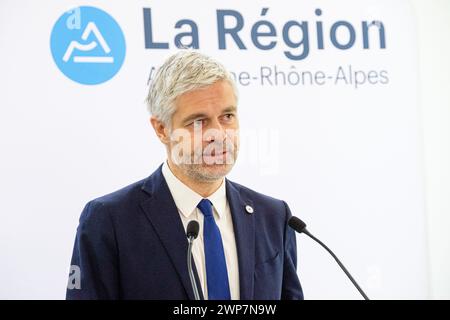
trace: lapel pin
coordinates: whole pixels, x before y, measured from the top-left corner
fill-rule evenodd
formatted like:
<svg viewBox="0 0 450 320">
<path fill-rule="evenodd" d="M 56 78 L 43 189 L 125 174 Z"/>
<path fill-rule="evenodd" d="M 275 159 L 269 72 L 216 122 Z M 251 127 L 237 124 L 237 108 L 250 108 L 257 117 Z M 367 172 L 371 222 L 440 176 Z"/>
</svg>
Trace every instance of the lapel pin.
<svg viewBox="0 0 450 320">
<path fill-rule="evenodd" d="M 254 211 L 254 210 L 250 205 L 246 205 L 245 208 L 248 214 L 252 214 Z"/>
</svg>

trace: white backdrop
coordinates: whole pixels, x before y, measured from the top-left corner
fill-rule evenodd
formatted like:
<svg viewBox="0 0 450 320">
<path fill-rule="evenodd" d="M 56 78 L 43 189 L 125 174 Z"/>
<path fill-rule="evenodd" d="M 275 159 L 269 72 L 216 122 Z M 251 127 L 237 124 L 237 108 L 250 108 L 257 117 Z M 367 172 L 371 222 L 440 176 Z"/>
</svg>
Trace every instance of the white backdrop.
<svg viewBox="0 0 450 320">
<path fill-rule="evenodd" d="M 294 214 L 306 221 L 310 231 L 330 245 L 372 299 L 426 298 L 428 294 L 423 181 L 417 99 L 418 84 L 415 22 L 409 1 L 306 1 L 298 3 L 267 1 L 250 5 L 238 1 L 226 2 L 203 1 L 201 8 L 183 0 L 170 4 L 163 1 L 127 1 L 126 5 L 118 1 L 11 1 L 0 3 L 0 146 L 1 150 L 0 183 L 0 298 L 63 298 L 78 217 L 86 202 L 149 175 L 165 159 L 164 150 L 150 128 L 144 103 L 150 71 L 176 50 L 173 37 L 189 28 L 175 29 L 175 23 L 182 19 L 190 19 L 198 25 L 200 50 L 219 59 L 233 72 L 241 76 L 239 109 L 243 140 L 241 157 L 229 178 L 263 193 L 286 200 Z M 52 56 L 50 38 L 55 23 L 68 9 L 89 4 L 103 10 L 113 17 L 122 29 L 126 43 L 126 55 L 122 67 L 111 80 L 95 85 L 83 85 L 66 77 L 59 69 Z M 298 238 L 299 272 L 306 299 L 359 299 L 358 293 L 331 258 L 311 240 L 302 236 Z M 235 10 L 243 17 L 244 25 L 240 35 L 248 50 L 242 50 L 227 36 L 227 50 L 218 50 L 217 10 Z M 282 28 L 291 20 L 308 22 L 309 54 L 302 60 L 290 60 L 283 51 L 299 54 L 302 48 L 289 48 L 283 38 Z M 346 50 L 337 49 L 330 40 L 330 27 L 338 21 L 347 21 L 355 30 L 355 44 Z M 251 39 L 251 29 L 260 19 L 273 23 L 277 35 L 260 41 L 266 45 L 272 40 L 278 41 L 272 50 L 257 49 Z M 272 85 L 260 73 L 276 68 L 287 75 L 291 72 L 310 72 L 317 79 L 293 85 L 272 79 Z M 145 49 L 143 8 L 151 8 L 154 41 L 169 43 L 169 49 Z M 369 49 L 363 49 L 363 21 L 380 20 L 385 32 L 386 48 L 380 48 L 378 26 L 371 27 Z M 335 37 L 341 44 L 349 42 L 348 29 L 339 27 Z M 324 49 L 317 49 L 317 21 L 322 22 Z M 292 28 L 289 39 L 296 42 L 302 34 L 299 29 Z M 229 28 L 236 22 L 230 17 L 224 21 Z M 355 85 L 355 77 L 362 79 L 364 74 L 365 82 Z M 323 11 L 319 17 L 314 11 L 319 8 Z M 268 9 L 262 18 L 263 7 Z"/>
</svg>

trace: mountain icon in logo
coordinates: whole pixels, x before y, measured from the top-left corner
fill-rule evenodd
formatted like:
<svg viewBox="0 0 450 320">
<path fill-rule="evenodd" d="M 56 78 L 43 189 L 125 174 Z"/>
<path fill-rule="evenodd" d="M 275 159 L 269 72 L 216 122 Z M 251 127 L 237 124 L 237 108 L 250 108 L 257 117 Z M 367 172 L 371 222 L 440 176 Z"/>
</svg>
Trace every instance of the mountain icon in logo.
<svg viewBox="0 0 450 320">
<path fill-rule="evenodd" d="M 98 40 L 97 44 L 96 40 L 84 45 L 75 40 L 71 41 L 63 57 L 63 62 L 68 62 L 74 50 L 75 49 L 86 52 L 92 50 L 98 46 L 98 42 L 100 44 L 105 54 L 112 52 L 110 48 L 99 31 L 97 27 L 94 22 L 89 22 L 81 37 L 85 42 L 92 32 Z M 115 59 L 111 56 L 74 56 L 72 60 L 76 63 L 113 63 Z"/>
<path fill-rule="evenodd" d="M 53 58 L 60 71 L 69 78 L 79 83 L 91 85 L 103 83 L 111 79 L 120 69 L 123 63 L 125 56 L 125 40 L 122 31 L 116 21 L 108 14 L 102 10 L 92 7 L 78 7 L 63 14 L 55 24 L 51 36 L 51 50 Z"/>
</svg>

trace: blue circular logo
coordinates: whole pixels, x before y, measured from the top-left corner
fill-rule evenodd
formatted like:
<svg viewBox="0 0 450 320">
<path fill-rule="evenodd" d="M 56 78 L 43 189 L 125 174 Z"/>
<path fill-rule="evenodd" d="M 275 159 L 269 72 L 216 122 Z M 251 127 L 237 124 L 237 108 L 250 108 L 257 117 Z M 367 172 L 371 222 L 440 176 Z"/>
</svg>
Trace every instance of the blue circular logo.
<svg viewBox="0 0 450 320">
<path fill-rule="evenodd" d="M 62 73 L 72 80 L 82 84 L 91 85 L 99 84 L 110 80 L 120 69 L 124 61 L 126 48 L 125 39 L 122 30 L 116 21 L 108 14 L 104 11 L 94 7 L 86 6 L 81 6 L 64 13 L 57 21 L 54 26 L 51 35 L 51 50 L 54 61 Z"/>
</svg>

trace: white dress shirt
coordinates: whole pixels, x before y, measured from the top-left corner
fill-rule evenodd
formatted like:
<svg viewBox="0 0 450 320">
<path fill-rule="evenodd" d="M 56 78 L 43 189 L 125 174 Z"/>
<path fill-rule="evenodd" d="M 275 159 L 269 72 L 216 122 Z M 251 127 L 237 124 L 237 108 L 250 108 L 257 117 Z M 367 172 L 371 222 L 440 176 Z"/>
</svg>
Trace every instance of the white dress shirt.
<svg viewBox="0 0 450 320">
<path fill-rule="evenodd" d="M 177 208 L 185 230 L 190 220 L 197 220 L 200 226 L 198 238 L 194 241 L 192 252 L 200 283 L 204 298 L 208 300 L 207 279 L 205 261 L 203 230 L 203 215 L 196 205 L 204 198 L 191 189 L 183 183 L 173 174 L 166 161 L 162 167 L 162 173 L 166 181 Z M 207 197 L 211 202 L 213 206 L 213 215 L 221 234 L 227 268 L 231 300 L 239 300 L 240 296 L 239 287 L 239 274 L 237 252 L 233 224 L 230 208 L 226 196 L 225 178 L 220 187 L 211 195 Z"/>
</svg>

